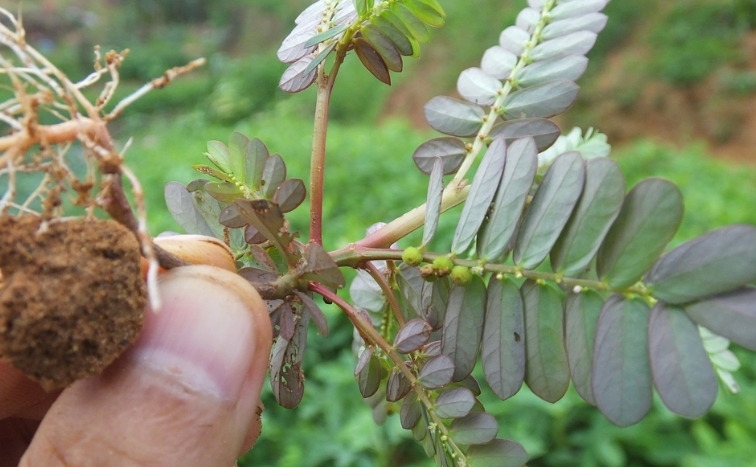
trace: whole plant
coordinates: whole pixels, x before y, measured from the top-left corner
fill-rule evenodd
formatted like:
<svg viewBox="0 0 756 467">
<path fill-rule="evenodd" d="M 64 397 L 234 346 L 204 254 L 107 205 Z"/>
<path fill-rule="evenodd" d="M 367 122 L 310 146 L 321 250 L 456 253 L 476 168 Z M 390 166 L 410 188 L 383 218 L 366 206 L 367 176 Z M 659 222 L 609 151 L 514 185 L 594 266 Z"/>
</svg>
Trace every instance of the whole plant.
<svg viewBox="0 0 756 467">
<path fill-rule="evenodd" d="M 525 385 L 542 400 L 555 403 L 574 385 L 579 395 L 618 427 L 640 423 L 651 408 L 654 390 L 671 411 L 683 417 L 698 418 L 711 409 L 720 388 L 738 392 L 732 373 L 738 366 L 728 342 L 756 351 L 756 228 L 738 224 L 713 231 L 667 251 L 685 213 L 682 194 L 672 181 L 652 177 L 628 188 L 603 134 L 576 129 L 564 135 L 551 118 L 566 112 L 576 101 L 588 54 L 608 19 L 602 12 L 609 0 L 530 0 L 513 25 L 503 30 L 498 43 L 485 50 L 479 66 L 462 70 L 457 82 L 458 97 L 438 96 L 423 107 L 428 125 L 443 135 L 422 143 L 411 156 L 421 181 L 428 184 L 426 201 L 396 219 L 366 227 L 366 236 L 328 252 L 323 246 L 323 235 L 335 235 L 323 221 L 323 191 L 348 188 L 325 186 L 329 101 L 343 62 L 351 52 L 374 77 L 387 85 L 429 38 L 429 29 L 444 25 L 445 11 L 436 0 L 317 0 L 301 13 L 278 51 L 278 58 L 289 65 L 278 86 L 289 94 L 317 88 L 309 181 L 288 177 L 284 155 L 272 154 L 262 140 L 234 132 L 226 142 L 209 141 L 205 155 L 210 162 L 193 167 L 207 178 L 165 185 L 165 201 L 174 219 L 188 233 L 215 237 L 232 251 L 237 273 L 250 282 L 265 300 L 275 335 L 270 357 L 270 387 L 280 406 L 295 408 L 306 391 L 303 364 L 310 323 L 325 337 L 329 326 L 315 296 L 340 308 L 354 326 L 355 383 L 378 421 L 393 413 L 439 466 L 524 466 L 529 456 L 517 440 L 498 439 L 499 424 L 478 399 L 485 390 L 506 401 Z M 117 150 L 106 145 L 106 124 L 143 93 L 200 64 L 174 70 L 105 113 L 114 85 L 107 86 L 94 105 L 76 92 L 80 89 L 3 25 L 3 45 L 39 65 L 27 81 L 52 93 L 40 106 L 68 108 L 70 118 L 41 132 L 46 137 L 0 137 L 0 174 L 8 185 L 0 206 L 4 215 L 31 216 L 31 205 L 66 186 L 81 194 L 79 203 L 90 211 L 99 205 L 138 236 L 143 254 L 150 261 L 149 286 L 159 268 L 180 267 L 186 263 L 154 245 L 146 230 L 140 188 Z M 29 199 L 16 200 L 15 175 L 69 157 L 70 142 L 78 140 L 86 150 L 93 182 L 83 188 L 75 176 L 45 177 Z M 444 248 L 431 249 L 441 215 L 461 204 L 456 230 Z M 286 215 L 300 207 L 309 195 L 309 238 L 291 230 Z M 110 53 L 86 85 L 108 74 L 115 84 L 123 54 Z M 36 118 L 36 110 L 23 105 L 23 86 L 16 86 L 14 122 Z M 120 177 L 127 176 L 135 188 L 136 216 L 127 202 Z M 400 250 L 395 243 L 422 228 L 421 243 Z M 64 207 L 41 204 L 44 216 L 63 217 Z M 23 158 L 36 144 L 51 150 L 31 160 Z M 348 285 L 341 268 L 357 270 L 347 293 L 338 291 Z M 84 118 L 76 105 L 88 107 Z M 159 297 L 150 289 L 155 307 Z"/>
</svg>

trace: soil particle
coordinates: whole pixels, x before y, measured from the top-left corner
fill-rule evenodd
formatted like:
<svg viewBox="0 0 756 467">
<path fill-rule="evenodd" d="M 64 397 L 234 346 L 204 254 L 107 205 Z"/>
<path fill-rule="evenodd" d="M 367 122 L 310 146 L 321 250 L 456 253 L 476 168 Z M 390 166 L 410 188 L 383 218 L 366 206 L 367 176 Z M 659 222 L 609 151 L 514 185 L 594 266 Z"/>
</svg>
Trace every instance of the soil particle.
<svg viewBox="0 0 756 467">
<path fill-rule="evenodd" d="M 132 233 L 115 221 L 85 220 L 44 222 L 39 218 L 29 216 L 18 218 L 3 216 L 0 222 L 0 357 L 39 383 L 48 391 L 67 386 L 76 380 L 97 375 L 135 340 L 143 324 L 143 311 L 148 294 L 141 275 L 139 246 Z"/>
</svg>

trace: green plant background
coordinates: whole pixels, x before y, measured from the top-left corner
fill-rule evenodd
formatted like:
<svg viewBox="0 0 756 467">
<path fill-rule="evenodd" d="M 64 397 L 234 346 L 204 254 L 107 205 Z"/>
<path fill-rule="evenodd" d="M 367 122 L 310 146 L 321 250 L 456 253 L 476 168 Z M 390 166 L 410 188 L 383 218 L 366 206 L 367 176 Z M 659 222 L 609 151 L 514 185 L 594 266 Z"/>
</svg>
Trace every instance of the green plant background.
<svg viewBox="0 0 756 467">
<path fill-rule="evenodd" d="M 208 57 L 208 66 L 137 102 L 111 128 L 119 146 L 134 138 L 125 159 L 145 187 L 151 233 L 179 229 L 164 209 L 162 187 L 171 179 L 187 183 L 198 176 L 190 166 L 202 162 L 207 140 L 226 140 L 234 130 L 258 137 L 286 159 L 290 176 L 307 179 L 312 129 L 313 93 L 289 97 L 275 88 L 283 67 L 273 53 L 309 0 L 113 0 L 109 1 L 63 0 L 54 3 L 59 14 L 51 21 L 37 1 L 23 5 L 30 40 L 76 79 L 91 70 L 91 46 L 133 50 L 122 70 L 123 81 L 118 95 L 122 97 L 165 70 L 201 55 Z M 507 402 L 485 399 L 486 408 L 499 419 L 501 436 L 520 440 L 532 456 L 529 466 L 624 466 L 743 467 L 756 465 L 756 356 L 735 348 L 744 368 L 735 374 L 743 392 L 736 397 L 722 393 L 711 412 L 699 421 L 675 417 L 658 402 L 643 423 L 622 430 L 613 426 L 572 391 L 555 405 L 542 402 L 525 388 Z M 398 417 L 389 417 L 385 425 L 376 425 L 355 384 L 351 352 L 352 326 L 334 307 L 325 307 L 332 333 L 327 339 L 312 332 L 305 359 L 306 391 L 301 407 L 290 411 L 278 407 L 267 388 L 265 394 L 264 430 L 256 448 L 241 459 L 239 466 L 431 466 L 418 443 L 399 426 Z M 369 224 L 392 219 L 425 200 L 427 178 L 414 168 L 410 154 L 433 133 L 413 127 L 408 120 L 381 117 L 393 90 L 374 81 L 351 56 L 342 70 L 331 107 L 333 123 L 329 134 L 325 200 L 325 247 L 332 249 L 361 238 Z M 655 54 L 638 63 L 626 87 L 612 99 L 631 107 L 644 83 L 656 80 L 683 87 L 695 85 L 714 73 L 724 73 L 728 99 L 745 99 L 756 90 L 754 72 L 743 67 L 742 43 L 756 25 L 756 0 L 613 0 L 606 9 L 611 21 L 591 54 L 591 68 L 581 83 L 589 92 L 600 67 L 609 65 L 612 53 L 630 42 L 652 47 Z M 711 158 L 705 144 L 693 140 L 682 148 L 651 140 L 625 142 L 613 152 L 631 185 L 648 176 L 664 176 L 681 186 L 688 210 L 674 244 L 730 223 L 756 224 L 756 165 L 736 165 Z M 437 31 L 419 61 L 408 61 L 405 73 L 395 77 L 397 84 L 413 79 L 449 94 L 461 69 L 475 65 L 485 48 L 495 44 L 500 30 L 511 24 L 526 0 L 440 0 L 448 14 L 448 25 Z M 457 219 L 453 213 L 442 219 L 434 248 L 447 248 Z M 578 104 L 570 123 L 592 125 L 585 103 Z M 290 215 L 293 228 L 303 231 L 307 228 L 306 208 Z"/>
</svg>

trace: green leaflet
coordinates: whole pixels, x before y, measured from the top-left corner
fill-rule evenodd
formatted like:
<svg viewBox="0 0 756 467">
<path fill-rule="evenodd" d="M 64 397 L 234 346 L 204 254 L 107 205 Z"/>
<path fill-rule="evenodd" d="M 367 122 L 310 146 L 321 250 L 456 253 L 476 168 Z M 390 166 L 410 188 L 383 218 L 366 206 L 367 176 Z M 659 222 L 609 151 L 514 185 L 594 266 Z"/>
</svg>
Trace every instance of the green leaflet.
<svg viewBox="0 0 756 467">
<path fill-rule="evenodd" d="M 507 160 L 502 177 L 501 183 L 496 193 L 488 221 L 478 235 L 478 244 L 481 258 L 489 260 L 496 260 L 504 254 L 515 231 L 519 219 L 534 180 L 538 165 L 536 144 L 532 138 L 523 138 L 515 141 L 507 149 Z"/>
<path fill-rule="evenodd" d="M 400 53 L 389 38 L 385 35 L 374 25 L 367 23 L 361 30 L 364 38 L 369 42 L 382 58 L 389 70 L 396 72 L 401 72 L 403 68 L 403 63 Z"/>
<path fill-rule="evenodd" d="M 611 422 L 621 427 L 632 425 L 641 420 L 650 411 L 652 400 L 652 390 L 651 371 L 649 362 L 648 333 L 649 309 L 645 302 L 638 300 L 627 300 L 622 295 L 614 294 L 605 304 L 601 311 L 596 331 L 593 361 L 592 389 L 597 407 Z"/>
<path fill-rule="evenodd" d="M 627 195 L 619 215 L 613 224 L 599 250 L 597 261 L 597 272 L 599 277 L 615 288 L 624 288 L 634 285 L 654 263 L 660 255 L 679 227 L 684 210 L 682 196 L 676 185 L 664 179 L 650 178 L 638 183 Z"/>
<path fill-rule="evenodd" d="M 652 311 L 649 323 L 649 345 L 654 384 L 665 405 L 672 411 L 685 417 L 698 418 L 707 412 L 715 402 L 718 389 L 718 382 L 709 356 L 704 347 L 698 327 L 685 313 L 682 309 L 659 302 Z"/>
<path fill-rule="evenodd" d="M 500 399 L 504 400 L 516 394 L 522 385 L 525 373 L 525 334 L 523 304 L 519 289 L 511 279 L 505 278 L 501 281 L 492 276 L 489 282 L 481 352 L 483 372 L 490 388 Z"/>
<path fill-rule="evenodd" d="M 413 55 L 414 51 L 413 45 L 409 38 L 389 20 L 382 16 L 378 16 L 371 19 L 371 23 L 392 42 L 401 55 L 408 56 Z"/>
<path fill-rule="evenodd" d="M 444 17 L 438 10 L 422 0 L 403 0 L 403 4 L 419 19 L 423 22 L 433 27 L 440 27 L 444 25 Z"/>
<path fill-rule="evenodd" d="M 735 225 L 726 227 L 707 233 L 676 248 L 660 259 L 646 276 L 646 284 L 652 288 L 654 296 L 669 303 L 677 304 L 691 302 L 712 295 L 729 291 L 752 282 L 756 280 L 756 227 L 743 225 Z"/>
<path fill-rule="evenodd" d="M 427 42 L 429 39 L 429 34 L 427 29 L 421 20 L 416 17 L 414 13 L 402 3 L 396 2 L 391 7 L 391 12 L 401 21 L 412 36 L 419 42 Z"/>
<path fill-rule="evenodd" d="M 441 353 L 448 356 L 453 360 L 454 366 L 453 381 L 461 381 L 471 373 L 475 365 L 481 341 L 486 299 L 486 291 L 485 284 L 480 276 L 474 275 L 471 283 L 466 287 L 454 285 L 450 293 L 444 321 Z"/>
<path fill-rule="evenodd" d="M 566 347 L 572 381 L 579 395 L 588 403 L 596 405 L 592 388 L 592 374 L 595 332 L 600 313 L 605 301 L 598 292 L 587 290 L 580 293 L 569 293 L 566 300 L 565 309 Z"/>
<path fill-rule="evenodd" d="M 625 179 L 617 163 L 607 157 L 589 160 L 587 164 L 585 187 L 578 203 L 571 217 L 552 250 L 550 256 L 553 270 L 566 276 L 570 276 L 580 273 L 588 266 L 598 250 L 607 232 L 618 215 L 623 203 L 625 192 Z"/>
<path fill-rule="evenodd" d="M 568 220 L 573 209 L 579 198 L 582 191 L 585 178 L 585 164 L 579 152 L 568 152 L 557 157 L 547 171 L 530 204 L 525 214 L 516 239 L 513 258 L 515 264 L 525 269 L 534 269 L 546 258 Z"/>
<path fill-rule="evenodd" d="M 549 402 L 555 402 L 563 397 L 569 386 L 570 379 L 568 362 L 564 344 L 564 334 L 562 305 L 558 291 L 547 285 L 540 285 L 531 280 L 526 280 L 521 287 L 525 317 L 526 370 L 525 375 L 525 381 L 530 389 L 539 397 Z"/>
</svg>

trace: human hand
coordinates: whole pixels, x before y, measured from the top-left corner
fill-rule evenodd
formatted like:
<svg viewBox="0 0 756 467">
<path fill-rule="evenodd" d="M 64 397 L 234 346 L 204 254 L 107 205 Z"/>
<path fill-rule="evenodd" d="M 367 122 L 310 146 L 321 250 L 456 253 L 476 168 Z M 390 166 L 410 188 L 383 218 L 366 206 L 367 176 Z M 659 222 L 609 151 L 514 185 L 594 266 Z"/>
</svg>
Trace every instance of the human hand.
<svg viewBox="0 0 756 467">
<path fill-rule="evenodd" d="M 231 272 L 213 266 L 188 266 L 161 273 L 159 285 L 163 307 L 159 313 L 146 310 L 144 328 L 137 342 L 99 376 L 77 382 L 61 392 L 49 393 L 0 360 L 0 466 L 109 466 L 233 466 L 236 458 L 252 446 L 260 432 L 260 394 L 266 373 L 271 342 L 270 322 L 263 302 L 248 282 Z"/>
</svg>

